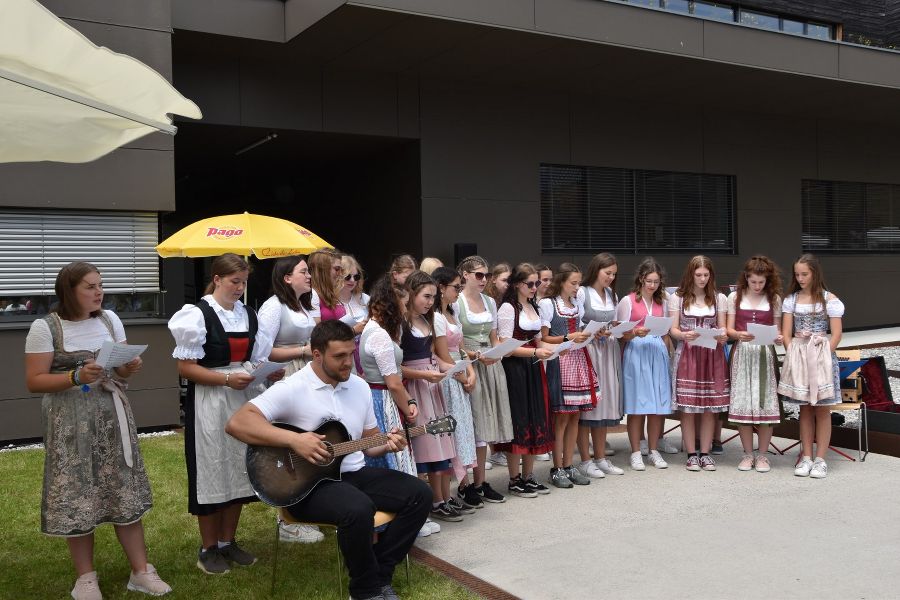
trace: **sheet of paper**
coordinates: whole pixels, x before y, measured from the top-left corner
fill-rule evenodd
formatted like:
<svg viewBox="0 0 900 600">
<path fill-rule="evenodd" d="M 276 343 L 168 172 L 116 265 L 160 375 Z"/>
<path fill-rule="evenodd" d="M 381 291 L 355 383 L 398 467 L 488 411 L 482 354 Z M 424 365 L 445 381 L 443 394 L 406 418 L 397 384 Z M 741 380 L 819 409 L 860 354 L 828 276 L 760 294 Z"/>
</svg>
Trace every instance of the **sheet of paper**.
<svg viewBox="0 0 900 600">
<path fill-rule="evenodd" d="M 753 323 L 747 324 L 747 332 L 754 336 L 754 340 L 747 343 L 755 345 L 771 345 L 775 343 L 775 339 L 779 334 L 777 327 L 774 325 L 765 325 Z"/>
<path fill-rule="evenodd" d="M 697 346 L 710 349 L 715 349 L 718 343 L 715 338 L 724 334 L 725 330 L 722 328 L 697 328 L 693 330 L 700 335 L 696 340 L 686 342 L 692 346 Z"/>
<path fill-rule="evenodd" d="M 348 313 L 341 317 L 340 321 L 352 327 L 357 324 L 363 319 L 363 315 L 354 316 Z"/>
<path fill-rule="evenodd" d="M 660 317 L 649 315 L 645 319 L 645 324 L 643 325 L 649 329 L 648 335 L 662 336 L 668 333 L 671 327 L 673 321 L 673 317 Z"/>
<path fill-rule="evenodd" d="M 273 362 L 263 362 L 252 371 L 250 373 L 254 378 L 253 383 L 259 383 L 263 381 L 271 374 L 286 367 L 287 363 Z"/>
<path fill-rule="evenodd" d="M 124 365 L 142 354 L 147 349 L 148 345 L 132 345 L 117 343 L 107 340 L 101 347 L 95 362 L 105 369 L 112 369 Z"/>
<path fill-rule="evenodd" d="M 609 324 L 606 322 L 590 321 L 581 332 L 588 334 L 589 337 L 584 341 L 579 343 L 574 344 L 571 348 L 572 351 L 586 347 L 594 340 L 593 336 Z"/>
<path fill-rule="evenodd" d="M 575 345 L 574 341 L 569 340 L 561 343 L 556 348 L 551 356 L 544 360 L 545 362 L 557 359 L 562 352 L 567 350 L 571 350 Z"/>
<path fill-rule="evenodd" d="M 500 359 L 528 342 L 511 338 L 509 338 L 496 346 L 482 353 L 482 357 L 490 359 Z"/>
<path fill-rule="evenodd" d="M 638 321 L 626 321 L 618 324 L 610 329 L 611 335 L 616 338 L 620 338 L 626 333 L 632 330 L 637 325 Z"/>
<path fill-rule="evenodd" d="M 469 360 L 461 360 L 457 361 L 453 367 L 444 373 L 444 379 L 445 379 L 465 370 L 473 361 Z"/>
</svg>

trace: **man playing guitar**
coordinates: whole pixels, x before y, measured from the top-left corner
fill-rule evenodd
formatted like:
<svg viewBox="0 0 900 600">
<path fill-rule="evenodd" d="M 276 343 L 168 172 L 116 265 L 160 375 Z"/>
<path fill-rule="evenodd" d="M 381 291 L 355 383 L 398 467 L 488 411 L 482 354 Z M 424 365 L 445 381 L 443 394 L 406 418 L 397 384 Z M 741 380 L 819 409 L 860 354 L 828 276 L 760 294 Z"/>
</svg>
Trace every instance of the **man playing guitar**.
<svg viewBox="0 0 900 600">
<path fill-rule="evenodd" d="M 398 598 L 391 585 L 394 568 L 407 554 L 430 511 L 432 494 L 428 485 L 414 477 L 398 471 L 365 466 L 363 454 L 359 451 L 347 455 L 340 466 L 341 481 L 322 481 L 306 497 L 286 509 L 299 521 L 336 524 L 339 546 L 349 570 L 351 598 L 377 600 Z M 311 333 L 312 362 L 290 377 L 274 385 L 239 409 L 226 425 L 226 432 L 247 444 L 288 448 L 311 463 L 318 464 L 333 459 L 321 435 L 312 432 L 328 420 L 340 420 L 353 440 L 379 435 L 369 388 L 365 381 L 353 373 L 354 331 L 338 319 L 320 322 Z M 389 434 L 387 443 L 365 451 L 369 456 L 379 456 L 405 448 L 407 441 L 403 433 L 395 430 Z M 395 517 L 373 546 L 373 517 L 377 510 L 395 513 Z M 271 421 L 285 422 L 305 430 L 303 434 L 276 427 Z"/>
</svg>

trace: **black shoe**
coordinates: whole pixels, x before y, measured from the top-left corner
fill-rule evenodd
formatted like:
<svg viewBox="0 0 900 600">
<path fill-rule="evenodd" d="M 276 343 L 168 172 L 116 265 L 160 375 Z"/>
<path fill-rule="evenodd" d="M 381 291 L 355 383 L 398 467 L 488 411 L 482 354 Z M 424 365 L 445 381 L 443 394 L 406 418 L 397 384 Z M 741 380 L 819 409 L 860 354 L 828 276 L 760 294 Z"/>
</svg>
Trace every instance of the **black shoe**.
<svg viewBox="0 0 900 600">
<path fill-rule="evenodd" d="M 236 541 L 233 541 L 224 547 L 219 548 L 219 552 L 224 559 L 238 566 L 249 566 L 254 564 L 257 560 L 257 558 L 248 552 L 239 547 Z"/>
<path fill-rule="evenodd" d="M 472 514 L 475 512 L 475 508 L 467 505 L 461 502 L 455 497 L 451 497 L 450 499 L 446 501 L 446 504 L 456 511 L 458 513 L 463 515 Z"/>
<path fill-rule="evenodd" d="M 228 563 L 221 554 L 217 546 L 213 545 L 206 549 L 201 549 L 199 553 L 198 560 L 196 566 L 206 573 L 214 575 L 227 573 L 230 569 Z"/>
<path fill-rule="evenodd" d="M 464 506 L 474 509 L 484 508 L 484 502 L 472 483 L 471 484 L 463 488 L 461 486 L 457 491 L 457 500 Z"/>
<path fill-rule="evenodd" d="M 454 509 L 446 503 L 440 503 L 437 507 L 433 507 L 430 513 L 430 518 L 440 520 L 451 522 L 458 522 L 463 520 L 463 517 Z"/>
<path fill-rule="evenodd" d="M 535 479 L 532 473 L 528 478 L 524 480 L 524 484 L 528 490 L 535 492 L 538 494 L 550 494 L 550 489 L 542 484 L 538 483 Z"/>
<path fill-rule="evenodd" d="M 525 482 L 520 475 L 513 479 L 509 480 L 508 489 L 509 493 L 516 496 L 526 498 L 533 498 L 537 497 L 537 492 L 528 488 Z"/>
<path fill-rule="evenodd" d="M 724 455 L 724 448 L 722 442 L 717 440 L 713 440 L 711 446 L 710 454 L 715 455 Z"/>
<path fill-rule="evenodd" d="M 503 503 L 507 500 L 503 495 L 493 489 L 488 482 L 484 482 L 480 487 L 475 489 L 477 493 L 485 502 L 496 503 Z"/>
</svg>

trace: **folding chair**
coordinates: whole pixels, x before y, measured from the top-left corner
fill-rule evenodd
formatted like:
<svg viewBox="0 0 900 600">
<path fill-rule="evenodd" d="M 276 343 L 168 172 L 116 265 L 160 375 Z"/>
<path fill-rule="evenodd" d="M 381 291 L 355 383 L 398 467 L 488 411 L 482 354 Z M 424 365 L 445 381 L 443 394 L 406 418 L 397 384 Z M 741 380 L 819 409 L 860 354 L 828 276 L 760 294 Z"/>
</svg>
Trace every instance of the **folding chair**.
<svg viewBox="0 0 900 600">
<path fill-rule="evenodd" d="M 273 561 L 272 576 L 270 595 L 274 595 L 278 557 L 278 551 L 280 544 L 280 528 L 282 523 L 289 524 L 295 524 L 312 525 L 334 529 L 335 533 L 335 543 L 337 562 L 338 598 L 343 599 L 343 571 L 342 557 L 337 537 L 337 526 L 333 524 L 305 522 L 296 520 L 286 508 L 278 508 L 277 513 L 275 536 L 275 548 Z M 395 518 L 395 514 L 376 510 L 374 517 L 373 536 L 377 538 L 378 532 L 391 522 Z M 405 561 L 407 585 L 410 578 L 410 571 L 409 556 L 407 555 Z"/>
</svg>

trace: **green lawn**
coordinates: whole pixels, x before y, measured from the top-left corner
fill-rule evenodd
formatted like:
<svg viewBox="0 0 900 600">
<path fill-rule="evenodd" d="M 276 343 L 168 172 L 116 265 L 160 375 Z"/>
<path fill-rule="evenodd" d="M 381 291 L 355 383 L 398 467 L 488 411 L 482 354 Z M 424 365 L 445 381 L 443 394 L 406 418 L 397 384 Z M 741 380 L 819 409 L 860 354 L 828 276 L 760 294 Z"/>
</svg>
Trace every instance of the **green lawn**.
<svg viewBox="0 0 900 600">
<path fill-rule="evenodd" d="M 274 509 L 259 502 L 245 507 L 238 535 L 241 544 L 260 558 L 259 563 L 247 569 L 236 569 L 223 576 L 207 576 L 195 567 L 199 538 L 196 522 L 186 511 L 186 474 L 183 457 L 183 438 L 179 435 L 143 439 L 141 445 L 151 482 L 155 505 L 144 520 L 150 561 L 175 591 L 167 597 L 180 598 L 203 597 L 208 599 L 319 598 L 337 598 L 336 549 L 333 530 L 318 544 L 280 544 L 275 596 L 269 596 L 274 545 Z M 2 477 L 0 500 L 0 599 L 25 599 L 68 598 L 75 578 L 64 540 L 40 534 L 40 498 L 44 454 L 42 450 L 0 453 L 0 473 Z M 95 559 L 104 598 L 142 598 L 141 594 L 126 591 L 129 568 L 111 526 L 102 526 L 96 533 Z M 413 562 L 408 585 L 403 566 L 397 568 L 394 585 L 403 600 L 426 599 L 466 599 L 478 597 L 443 576 Z M 343 598 L 347 597 L 347 578 L 344 572 Z"/>
</svg>

